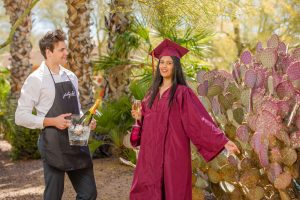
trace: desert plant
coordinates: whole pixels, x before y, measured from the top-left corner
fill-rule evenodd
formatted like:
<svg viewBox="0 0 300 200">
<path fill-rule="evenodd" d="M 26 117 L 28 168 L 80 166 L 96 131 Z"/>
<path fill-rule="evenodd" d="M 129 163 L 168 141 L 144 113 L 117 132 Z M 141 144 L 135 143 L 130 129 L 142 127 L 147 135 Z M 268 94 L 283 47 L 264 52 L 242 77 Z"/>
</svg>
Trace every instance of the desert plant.
<svg viewBox="0 0 300 200">
<path fill-rule="evenodd" d="M 237 157 L 232 155 L 227 158 L 222 154 L 207 165 L 198 155 L 194 157 L 195 185 L 205 190 L 210 185 L 217 198 L 224 196 L 230 199 L 296 199 L 296 193 L 292 189 L 292 180 L 296 180 L 299 175 L 299 159 L 300 135 L 300 112 L 299 108 L 300 102 L 300 48 L 289 52 L 286 44 L 281 41 L 277 35 L 272 35 L 267 42 L 267 47 L 263 47 L 259 41 L 254 56 L 250 51 L 246 50 L 242 53 L 238 61 L 234 62 L 232 73 L 220 70 L 207 71 L 199 71 L 197 75 L 198 84 L 198 93 L 202 102 L 218 124 L 229 138 L 237 143 L 242 153 Z M 201 172 L 205 171 L 206 175 Z"/>
<path fill-rule="evenodd" d="M 9 98 L 10 92 L 10 82 L 9 84 L 10 73 L 8 69 L 4 68 L 0 68 L 0 138 L 3 138 L 9 142 L 12 146 L 12 151 L 11 156 L 13 160 L 19 159 L 23 159 L 38 158 L 40 157 L 37 146 L 37 139 L 41 130 L 35 129 L 36 130 L 29 129 L 15 125 L 14 121 L 14 117 L 15 107 L 16 103 L 10 104 Z"/>
<path fill-rule="evenodd" d="M 9 115 L 8 109 L 7 108 L 8 104 L 8 100 L 10 92 L 9 75 L 9 70 L 3 67 L 0 67 L 0 112 L 0 138 L 5 138 L 3 139 L 9 140 L 9 131 L 10 133 L 13 129 L 13 123 Z"/>
</svg>

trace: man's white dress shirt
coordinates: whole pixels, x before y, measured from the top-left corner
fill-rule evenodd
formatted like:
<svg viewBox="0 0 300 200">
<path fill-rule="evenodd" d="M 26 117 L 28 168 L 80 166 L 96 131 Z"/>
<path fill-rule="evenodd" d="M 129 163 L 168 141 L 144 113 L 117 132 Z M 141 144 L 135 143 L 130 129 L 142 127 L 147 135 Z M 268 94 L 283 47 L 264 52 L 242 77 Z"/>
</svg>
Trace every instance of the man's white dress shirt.
<svg viewBox="0 0 300 200">
<path fill-rule="evenodd" d="M 55 86 L 53 80 L 45 62 L 42 62 L 39 68 L 29 75 L 22 86 L 21 93 L 15 115 L 15 124 L 26 127 L 32 129 L 40 129 L 44 128 L 43 123 L 45 116 L 52 106 L 54 101 L 55 95 Z M 67 81 L 70 79 L 74 86 L 78 97 L 79 111 L 81 108 L 79 101 L 78 80 L 75 74 L 69 70 L 61 66 L 58 74 L 54 74 L 51 72 L 56 83 Z M 32 114 L 33 108 L 36 108 L 37 115 Z"/>
</svg>

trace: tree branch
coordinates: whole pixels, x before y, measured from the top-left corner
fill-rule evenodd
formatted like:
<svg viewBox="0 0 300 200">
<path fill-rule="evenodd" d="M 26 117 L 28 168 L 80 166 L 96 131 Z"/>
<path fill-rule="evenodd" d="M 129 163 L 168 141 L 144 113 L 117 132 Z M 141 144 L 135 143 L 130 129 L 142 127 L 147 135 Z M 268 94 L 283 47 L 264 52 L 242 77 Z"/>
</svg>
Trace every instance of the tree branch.
<svg viewBox="0 0 300 200">
<path fill-rule="evenodd" d="M 22 14 L 15 23 L 12 27 L 8 37 L 6 41 L 1 44 L 0 45 L 0 49 L 4 48 L 5 47 L 9 44 L 10 44 L 13 38 L 13 34 L 14 35 L 17 28 L 22 24 L 24 20 L 33 8 L 40 0 L 34 0 L 29 6 Z"/>
</svg>

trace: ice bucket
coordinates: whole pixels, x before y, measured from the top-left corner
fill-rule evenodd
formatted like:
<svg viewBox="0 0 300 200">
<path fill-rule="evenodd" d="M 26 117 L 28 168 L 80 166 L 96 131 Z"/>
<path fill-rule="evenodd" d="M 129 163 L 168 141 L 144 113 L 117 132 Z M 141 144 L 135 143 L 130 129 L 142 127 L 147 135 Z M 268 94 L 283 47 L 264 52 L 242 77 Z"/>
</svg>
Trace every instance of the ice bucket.
<svg viewBox="0 0 300 200">
<path fill-rule="evenodd" d="M 71 124 L 69 128 L 68 127 L 69 144 L 73 146 L 87 146 L 90 134 L 90 127 L 88 126 L 84 126 L 80 124 L 79 125 L 80 115 L 72 115 L 71 118 Z"/>
</svg>

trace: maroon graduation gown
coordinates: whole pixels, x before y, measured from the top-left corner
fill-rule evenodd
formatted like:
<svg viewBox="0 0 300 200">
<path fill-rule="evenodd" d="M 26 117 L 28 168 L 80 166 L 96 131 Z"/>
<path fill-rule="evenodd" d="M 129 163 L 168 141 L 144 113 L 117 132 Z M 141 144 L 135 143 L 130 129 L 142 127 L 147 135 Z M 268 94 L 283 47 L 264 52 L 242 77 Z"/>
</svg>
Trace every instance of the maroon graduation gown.
<svg viewBox="0 0 300 200">
<path fill-rule="evenodd" d="M 218 129 L 200 101 L 189 87 L 178 85 L 174 97 L 173 103 L 170 108 L 168 104 L 170 89 L 166 90 L 160 99 L 158 94 L 150 110 L 148 106 L 149 96 L 142 101 L 142 113 L 143 119 L 142 124 L 141 141 L 140 150 L 130 193 L 130 200 L 192 200 L 192 175 L 191 160 L 190 139 L 206 161 L 210 161 L 224 149 L 224 146 L 228 140 L 221 130 Z"/>
</svg>

